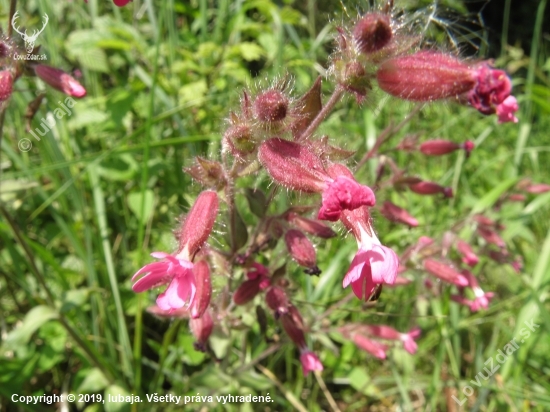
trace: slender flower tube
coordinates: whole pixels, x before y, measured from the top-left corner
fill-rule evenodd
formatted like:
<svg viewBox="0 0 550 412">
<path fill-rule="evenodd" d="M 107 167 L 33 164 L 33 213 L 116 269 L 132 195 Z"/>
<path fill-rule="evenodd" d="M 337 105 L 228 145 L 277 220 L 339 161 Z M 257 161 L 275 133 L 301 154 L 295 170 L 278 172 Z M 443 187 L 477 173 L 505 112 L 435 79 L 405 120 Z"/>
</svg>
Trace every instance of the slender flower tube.
<svg viewBox="0 0 550 412">
<path fill-rule="evenodd" d="M 75 79 L 64 71 L 50 66 L 38 64 L 34 68 L 36 75 L 45 82 L 52 87 L 70 96 L 80 98 L 86 96 L 86 89 Z"/>
<path fill-rule="evenodd" d="M 367 352 L 380 359 L 385 359 L 387 350 L 388 350 L 388 346 L 376 341 L 370 339 L 363 335 L 357 333 L 353 335 L 353 341 L 357 347 Z"/>
<path fill-rule="evenodd" d="M 399 264 L 398 258 L 393 250 L 382 245 L 376 236 L 370 224 L 370 215 L 367 207 L 362 207 L 351 211 L 343 211 L 341 221 L 354 235 L 358 244 L 359 250 L 352 261 L 349 269 L 343 280 L 343 287 L 345 288 L 351 284 L 353 291 L 358 298 L 367 300 L 372 294 L 377 285 L 382 284 L 394 284 Z"/>
<path fill-rule="evenodd" d="M 8 69 L 0 71 L 0 104 L 9 99 L 12 93 L 13 87 L 13 76 L 11 70 Z"/>
<path fill-rule="evenodd" d="M 388 220 L 405 224 L 411 227 L 414 227 L 418 226 L 418 221 L 413 217 L 404 209 L 388 201 L 385 201 L 381 209 L 381 214 L 388 219 Z"/>
<path fill-rule="evenodd" d="M 302 370 L 305 377 L 312 371 L 323 371 L 323 366 L 321 362 L 317 356 L 306 347 L 300 349 L 301 353 L 300 357 L 300 361 L 302 365 Z"/>
<path fill-rule="evenodd" d="M 408 185 L 410 190 L 418 194 L 425 195 L 432 195 L 440 193 L 449 198 L 453 197 L 452 188 L 448 187 L 444 187 L 436 183 L 427 181 L 423 181 Z"/>
<path fill-rule="evenodd" d="M 196 282 L 196 276 L 203 282 L 200 286 L 201 294 L 200 301 L 195 309 L 194 315 L 198 315 L 206 305 L 207 286 L 205 285 L 207 272 L 202 264 L 197 267 L 192 263 L 192 259 L 207 239 L 213 227 L 217 215 L 218 205 L 218 200 L 216 192 L 210 191 L 203 191 L 198 197 L 182 225 L 181 229 L 176 233 L 180 244 L 178 251 L 173 255 L 162 252 L 155 252 L 150 255 L 163 261 L 151 263 L 141 268 L 131 279 L 135 282 L 132 288 L 134 292 L 141 292 L 169 283 L 169 287 L 157 297 L 157 304 L 159 308 L 166 311 L 179 309 L 185 306 L 190 307 L 193 303 L 197 289 Z"/>
</svg>

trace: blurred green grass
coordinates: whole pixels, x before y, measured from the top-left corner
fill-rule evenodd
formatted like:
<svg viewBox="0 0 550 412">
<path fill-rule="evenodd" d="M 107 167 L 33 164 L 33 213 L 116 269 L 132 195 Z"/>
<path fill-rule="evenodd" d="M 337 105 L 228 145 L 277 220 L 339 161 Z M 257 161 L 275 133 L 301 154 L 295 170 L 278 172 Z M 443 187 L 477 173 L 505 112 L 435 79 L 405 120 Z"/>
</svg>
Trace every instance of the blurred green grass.
<svg viewBox="0 0 550 412">
<path fill-rule="evenodd" d="M 303 378 L 293 346 L 285 343 L 276 347 L 263 341 L 255 325 L 250 332 L 235 330 L 217 334 L 211 345 L 222 360 L 219 364 L 191 348 L 193 340 L 184 321 L 160 322 L 141 311 L 153 302 L 152 295 L 132 293 L 129 279 L 154 250 L 171 250 L 174 219 L 186 209 L 200 189 L 181 170 L 195 155 L 216 154 L 220 151 L 220 132 L 229 109 L 238 103 L 240 89 L 253 83 L 267 84 L 288 69 L 297 92 L 306 90 L 327 60 L 332 38 L 328 18 L 356 12 L 335 4 L 321 26 L 312 0 L 305 5 L 264 1 L 208 2 L 142 1 L 119 10 L 108 2 L 89 0 L 89 4 L 31 2 L 18 4 L 25 20 L 34 25 L 45 12 L 51 19 L 39 41 L 51 64 L 67 70 L 80 68 L 89 96 L 76 102 L 73 115 L 57 122 L 56 127 L 26 153 L 17 149 L 18 140 L 27 136 L 23 117 L 26 105 L 43 86 L 34 77 L 18 80 L 6 117 L 1 160 L 1 196 L 4 215 L 0 225 L 0 301 L 1 313 L 0 394 L 5 410 L 45 410 L 28 405 L 10 403 L 11 394 L 50 394 L 56 391 L 100 393 L 172 393 L 180 395 L 242 393 L 272 394 L 271 410 L 292 410 L 298 402 L 308 411 L 328 410 L 328 400 L 314 377 Z M 455 406 L 449 395 L 462 399 L 461 389 L 484 368 L 484 362 L 518 334 L 524 320 L 535 319 L 542 326 L 498 372 L 499 376 L 486 382 L 468 399 L 467 410 L 549 410 L 550 404 L 549 363 L 550 203 L 544 195 L 529 197 L 524 204 L 505 204 L 494 214 L 507 228 L 503 235 L 513 253 L 522 255 L 525 267 L 519 276 L 508 266 L 498 266 L 485 259 L 476 273 L 485 290 L 498 292 L 488 311 L 473 314 L 451 302 L 446 292 L 438 300 L 428 295 L 418 275 L 410 286 L 385 290 L 375 308 L 366 309 L 354 300 L 312 325 L 311 340 L 325 365 L 324 384 L 343 410 L 451 410 Z M 446 201 L 403 194 L 387 196 L 402 203 L 422 224 L 411 231 L 388 223 L 375 214 L 375 225 L 382 241 L 401 251 L 421 235 L 440 237 L 458 217 L 490 208 L 496 200 L 486 195 L 506 181 L 527 176 L 537 182 L 550 182 L 550 146 L 548 142 L 550 81 L 549 49 L 541 34 L 545 1 L 541 1 L 535 17 L 536 34 L 529 57 L 510 47 L 496 63 L 512 72 L 521 108 L 519 125 L 496 125 L 495 119 L 482 117 L 467 108 L 437 103 L 425 108 L 391 140 L 396 143 L 407 134 L 418 133 L 424 138 L 472 139 L 477 148 L 467 161 L 461 155 L 432 159 L 398 153 L 395 159 L 412 173 L 455 188 L 456 198 Z M 304 277 L 297 266 L 289 264 L 290 277 L 303 292 L 298 294 L 306 319 L 312 319 L 348 294 L 339 285 L 356 248 L 353 239 L 344 237 L 316 245 L 323 274 L 318 280 Z M 387 124 L 403 119 L 414 106 L 383 97 L 376 106 L 359 107 L 349 98 L 320 129 L 346 148 L 363 153 Z M 390 324 L 402 331 L 419 324 L 423 332 L 415 357 L 395 348 L 385 362 L 377 361 L 335 336 L 327 340 L 327 322 L 334 325 L 355 321 Z M 50 90 L 33 124 L 57 107 L 61 94 Z M 358 180 L 372 182 L 375 170 L 368 165 L 359 170 Z M 166 405 L 133 406 L 130 410 L 172 410 Z M 249 364 L 266 350 L 275 350 L 256 368 Z M 216 410 L 255 410 L 253 405 L 227 405 Z M 7 22 L 8 1 L 1 3 L 0 21 Z M 251 182 L 260 188 L 268 185 L 265 176 Z M 219 243 L 225 228 L 220 224 L 216 229 Z M 86 411 L 103 410 L 99 405 L 87 405 Z"/>
</svg>

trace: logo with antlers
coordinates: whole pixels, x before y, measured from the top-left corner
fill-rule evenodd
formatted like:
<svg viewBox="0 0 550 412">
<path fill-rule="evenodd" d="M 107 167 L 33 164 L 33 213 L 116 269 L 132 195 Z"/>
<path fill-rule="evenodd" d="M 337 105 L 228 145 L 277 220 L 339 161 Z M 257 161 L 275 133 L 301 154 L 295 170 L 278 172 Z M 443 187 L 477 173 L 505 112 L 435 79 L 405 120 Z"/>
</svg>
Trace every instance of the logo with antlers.
<svg viewBox="0 0 550 412">
<path fill-rule="evenodd" d="M 24 41 L 25 41 L 25 45 L 26 49 L 29 54 L 34 50 L 34 46 L 37 38 L 40 33 L 44 30 L 49 20 L 49 18 L 47 14 L 44 15 L 44 20 L 43 27 L 39 30 L 35 29 L 31 35 L 27 35 L 27 29 L 25 32 L 21 32 L 16 26 L 16 21 L 19 16 L 17 11 L 13 16 L 11 23 L 14 31 L 21 35 Z"/>
</svg>

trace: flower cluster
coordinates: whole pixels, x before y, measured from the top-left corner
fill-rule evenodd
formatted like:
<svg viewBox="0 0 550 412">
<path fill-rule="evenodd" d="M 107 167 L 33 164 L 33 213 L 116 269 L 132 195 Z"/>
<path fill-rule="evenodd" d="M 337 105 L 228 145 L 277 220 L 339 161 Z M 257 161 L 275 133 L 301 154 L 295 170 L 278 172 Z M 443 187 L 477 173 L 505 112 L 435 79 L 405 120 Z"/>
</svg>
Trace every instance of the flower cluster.
<svg viewBox="0 0 550 412">
<path fill-rule="evenodd" d="M 330 225 L 343 227 L 356 239 L 358 249 L 342 279 L 342 285 L 363 302 L 369 302 L 383 285 L 392 286 L 405 285 L 412 280 L 400 275 L 409 269 L 421 270 L 458 289 L 451 298 L 475 311 L 487 307 L 494 293 L 484 293 L 472 271 L 479 261 L 479 256 L 465 239 L 453 232 L 439 244 L 426 236 L 399 256 L 391 247 L 382 244 L 376 233 L 371 216 L 376 207 L 391 222 L 417 228 L 421 223 L 405 209 L 388 199 L 376 204 L 379 188 L 407 189 L 416 194 L 449 198 L 454 196 L 453 189 L 409 174 L 407 170 L 400 170 L 390 156 L 381 155 L 380 148 L 388 138 L 383 133 L 355 169 L 345 161 L 355 153 L 331 145 L 329 136 L 317 136 L 317 129 L 344 95 L 350 94 L 360 103 L 364 102 L 377 84 L 384 92 L 401 99 L 424 102 L 446 99 L 471 106 L 483 114 L 497 114 L 499 122 L 516 122 L 517 102 L 511 94 L 511 81 L 503 71 L 493 68 L 489 62 L 468 62 L 444 52 L 418 49 L 420 37 L 406 32 L 394 22 L 390 10 L 385 9 L 360 16 L 351 29 L 338 28 L 337 47 L 330 61 L 329 78 L 335 84 L 332 96 L 323 103 L 320 77 L 299 99 L 290 95 L 288 82 L 279 80 L 254 92 L 243 90 L 239 109 L 230 112 L 227 127 L 223 133 L 221 161 L 199 157 L 184 170 L 204 188 L 176 233 L 179 247 L 174 254 L 158 252 L 152 254 L 159 262 L 147 264 L 134 275 L 133 291 L 140 292 L 162 285 L 169 285 L 158 297 L 153 314 L 190 317 L 190 328 L 197 340 L 196 347 L 205 351 L 209 334 L 216 328 L 239 323 L 238 308 L 255 304 L 260 329 L 267 340 L 267 319 L 262 308 L 266 307 L 298 349 L 303 373 L 323 370 L 321 361 L 312 350 L 314 344 L 305 337 L 319 324 L 307 325 L 295 298 L 296 284 L 286 271 L 291 259 L 308 275 L 321 275 L 313 238 L 327 239 L 337 235 Z M 415 328 L 405 334 L 385 325 L 348 324 L 331 329 L 374 356 L 384 360 L 391 341 L 400 341 L 407 352 L 415 354 L 420 330 Z M 469 157 L 475 144 L 468 140 L 458 142 L 441 139 L 418 142 L 418 136 L 409 136 L 393 148 L 428 156 L 443 156 L 461 150 Z M 477 222 L 477 233 L 484 242 L 495 246 L 491 253 L 504 253 L 505 245 L 498 235 L 498 226 Z M 266 177 L 274 184 L 269 195 L 258 189 L 242 189 L 235 182 L 251 175 Z M 245 197 L 258 223 L 249 231 L 241 216 L 236 198 L 241 195 Z M 377 159 L 376 179 L 368 184 L 359 179 L 358 169 L 370 159 Z M 216 239 L 217 247 L 206 244 L 216 221 L 222 222 L 227 233 L 226 239 Z M 290 206 L 276 214 L 273 199 L 281 195 L 280 187 L 287 190 Z M 211 272 L 221 278 L 220 299 L 212 299 Z M 226 205 L 223 218 L 218 216 L 218 199 Z M 427 287 L 438 293 L 431 280 L 426 282 Z M 456 253 L 449 258 L 449 247 Z"/>
</svg>

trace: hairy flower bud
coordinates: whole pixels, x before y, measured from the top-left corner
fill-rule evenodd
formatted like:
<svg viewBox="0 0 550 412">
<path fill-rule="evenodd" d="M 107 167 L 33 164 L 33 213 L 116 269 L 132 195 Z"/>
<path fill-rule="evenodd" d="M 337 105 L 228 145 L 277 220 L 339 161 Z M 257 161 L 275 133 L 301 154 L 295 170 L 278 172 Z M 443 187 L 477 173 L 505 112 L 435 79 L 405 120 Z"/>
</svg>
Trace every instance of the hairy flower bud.
<svg viewBox="0 0 550 412">
<path fill-rule="evenodd" d="M 210 303 L 212 293 L 211 278 L 208 264 L 204 261 L 199 261 L 194 264 L 193 270 L 193 274 L 195 278 L 195 285 L 196 289 L 195 296 L 191 309 L 191 318 L 200 318 L 206 311 Z"/>
<path fill-rule="evenodd" d="M 309 219 L 299 215 L 293 212 L 289 212 L 287 216 L 287 221 L 299 229 L 311 235 L 322 238 L 327 239 L 336 236 L 336 233 L 329 227 L 321 221 Z"/>
<path fill-rule="evenodd" d="M 0 71 L 0 104 L 9 99 L 12 93 L 13 87 L 13 76 L 10 70 L 7 69 Z"/>
<path fill-rule="evenodd" d="M 219 203 L 217 194 L 216 192 L 207 190 L 200 193 L 185 219 L 183 223 L 180 231 L 176 234 L 179 240 L 180 246 L 180 251 L 186 250 L 189 256 L 193 256 L 202 246 L 212 231 L 217 215 Z"/>
<path fill-rule="evenodd" d="M 476 79 L 469 66 L 452 56 L 437 52 L 429 51 L 421 51 L 414 54 L 392 58 L 385 61 L 381 64 L 377 72 L 377 78 L 380 88 L 391 95 L 403 99 L 415 101 L 428 101 L 458 97 L 472 89 L 476 84 Z"/>
<path fill-rule="evenodd" d="M 305 327 L 301 316 L 297 309 L 293 305 L 289 305 L 287 313 L 281 315 L 280 320 L 282 326 L 285 331 L 291 340 L 300 348 L 304 347 L 306 346 L 305 339 Z"/>
<path fill-rule="evenodd" d="M 409 185 L 410 190 L 418 194 L 425 195 L 432 195 L 442 193 L 446 197 L 453 197 L 452 188 L 440 186 L 440 185 L 433 182 L 424 181 L 420 181 L 420 182 Z"/>
<path fill-rule="evenodd" d="M 285 235 L 285 242 L 288 250 L 293 259 L 301 266 L 308 268 L 312 272 L 319 274 L 320 270 L 316 265 L 316 252 L 310 240 L 300 231 L 295 229 L 290 229 Z"/>
<path fill-rule="evenodd" d="M 190 329 L 192 333 L 196 340 L 194 345 L 195 349 L 202 352 L 206 351 L 206 344 L 212 332 L 213 328 L 213 322 L 209 309 L 199 318 L 194 318 L 190 319 L 189 324 Z"/>
<path fill-rule="evenodd" d="M 457 243 L 457 249 L 462 256 L 462 261 L 466 264 L 472 267 L 476 265 L 479 261 L 479 260 L 478 256 L 474 253 L 470 245 L 467 243 L 461 240 L 460 239 Z"/>
<path fill-rule="evenodd" d="M 196 161 L 191 167 L 183 168 L 184 172 L 188 173 L 191 177 L 204 186 L 219 189 L 223 188 L 226 183 L 225 177 L 222 165 L 219 162 L 213 161 L 197 156 Z"/>
<path fill-rule="evenodd" d="M 381 209 L 381 214 L 389 220 L 392 221 L 403 223 L 411 227 L 415 227 L 418 226 L 418 221 L 413 217 L 404 209 L 388 201 L 385 201 Z"/>
<path fill-rule="evenodd" d="M 420 151 L 424 154 L 430 156 L 438 156 L 447 154 L 459 149 L 464 149 L 468 155 L 472 151 L 474 147 L 474 143 L 470 141 L 467 141 L 462 144 L 457 143 L 441 139 L 435 139 L 424 142 L 420 146 Z"/>
<path fill-rule="evenodd" d="M 281 287 L 273 286 L 267 290 L 266 295 L 266 302 L 269 308 L 273 310 L 276 317 L 281 315 L 287 313 L 290 305 L 288 298 L 285 291 Z"/>
<path fill-rule="evenodd" d="M 70 96 L 79 98 L 86 96 L 86 89 L 76 80 L 71 76 L 62 70 L 50 66 L 38 64 L 34 67 L 36 75 L 45 82 L 52 87 Z"/>
<path fill-rule="evenodd" d="M 233 295 L 233 300 L 236 305 L 243 305 L 251 301 L 256 297 L 260 290 L 260 284 L 261 280 L 257 278 L 255 279 L 250 279 L 245 281 L 238 287 Z"/>
<path fill-rule="evenodd" d="M 364 54 L 369 54 L 378 51 L 387 45 L 390 41 L 392 37 L 392 30 L 390 24 L 390 20 L 388 15 L 379 13 L 368 13 L 358 21 L 353 31 L 353 37 L 357 50 Z"/>
<path fill-rule="evenodd" d="M 424 267 L 427 272 L 447 282 L 452 283 L 458 286 L 468 286 L 468 280 L 462 275 L 450 266 L 444 263 L 431 259 L 424 259 Z"/>
<path fill-rule="evenodd" d="M 287 115 L 289 103 L 289 99 L 281 92 L 277 90 L 272 89 L 264 92 L 257 96 L 253 104 L 253 111 L 256 118 L 261 122 L 270 123 L 278 122 L 284 119 Z"/>
</svg>

